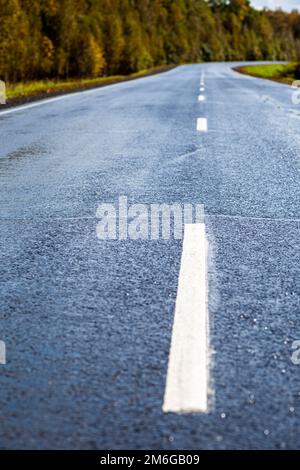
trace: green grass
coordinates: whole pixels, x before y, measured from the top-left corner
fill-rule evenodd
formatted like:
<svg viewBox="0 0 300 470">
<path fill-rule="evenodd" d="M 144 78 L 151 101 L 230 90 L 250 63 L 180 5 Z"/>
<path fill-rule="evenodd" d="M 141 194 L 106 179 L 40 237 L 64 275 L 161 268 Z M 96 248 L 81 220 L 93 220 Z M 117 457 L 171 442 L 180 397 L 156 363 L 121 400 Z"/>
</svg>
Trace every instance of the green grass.
<svg viewBox="0 0 300 470">
<path fill-rule="evenodd" d="M 273 63 L 275 64 L 254 65 L 244 66 L 235 68 L 236 71 L 256 77 L 274 80 L 289 84 L 293 82 L 296 78 L 296 64 L 292 63 L 284 64 Z"/>
<path fill-rule="evenodd" d="M 6 83 L 6 95 L 8 101 L 13 101 L 18 99 L 34 97 L 34 96 L 62 92 L 66 92 L 74 90 L 102 86 L 127 80 L 137 78 L 159 72 L 169 68 L 170 67 L 156 67 L 125 76 L 115 76 L 95 78 L 85 79 L 55 80 L 44 80 L 25 82 L 19 82 L 15 84 L 11 83 Z"/>
</svg>

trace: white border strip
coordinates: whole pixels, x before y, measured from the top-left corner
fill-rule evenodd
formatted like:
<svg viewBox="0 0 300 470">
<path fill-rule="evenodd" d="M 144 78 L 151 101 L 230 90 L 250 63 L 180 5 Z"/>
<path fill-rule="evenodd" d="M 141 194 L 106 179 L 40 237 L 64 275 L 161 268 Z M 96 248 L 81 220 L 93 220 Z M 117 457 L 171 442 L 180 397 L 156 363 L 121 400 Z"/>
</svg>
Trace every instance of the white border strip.
<svg viewBox="0 0 300 470">
<path fill-rule="evenodd" d="M 132 83 L 137 81 L 149 79 L 153 78 L 156 75 L 160 75 L 159 74 L 148 75 L 121 81 L 116 83 L 106 84 L 100 86 L 88 89 L 77 91 L 71 91 L 61 95 L 47 98 L 35 101 L 31 103 L 7 108 L 2 111 L 0 105 L 0 117 L 9 114 L 17 112 L 24 111 L 28 109 L 53 103 L 63 100 L 95 93 L 104 92 L 113 88 Z M 170 69 L 160 73 L 166 74 L 176 69 Z"/>
</svg>

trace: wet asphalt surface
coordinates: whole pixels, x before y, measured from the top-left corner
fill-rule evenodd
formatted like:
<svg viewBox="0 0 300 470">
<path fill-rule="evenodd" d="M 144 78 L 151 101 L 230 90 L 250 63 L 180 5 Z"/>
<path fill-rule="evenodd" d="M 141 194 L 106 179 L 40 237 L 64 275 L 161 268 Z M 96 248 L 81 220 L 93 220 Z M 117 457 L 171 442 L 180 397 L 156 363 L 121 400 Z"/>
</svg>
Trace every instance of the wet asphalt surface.
<svg viewBox="0 0 300 470">
<path fill-rule="evenodd" d="M 181 66 L 166 73 L 85 93 L 36 107 L 0 115 L 0 339 L 6 342 L 8 364 L 0 366 L 0 449 L 298 449 L 300 428 L 300 366 L 291 363 L 292 342 L 300 338 L 300 284 L 299 280 L 300 206 L 299 165 L 300 145 L 300 107 L 292 104 L 290 87 L 237 74 L 230 69 L 230 63 Z M 164 414 L 161 410 L 164 391 L 182 244 L 180 240 L 100 241 L 96 235 L 96 209 L 100 202 L 117 203 L 119 195 L 127 195 L 129 203 L 203 203 L 209 248 L 210 390 L 210 412 L 206 415 Z M 201 72 L 205 73 L 205 103 L 197 102 Z M 196 131 L 196 117 L 208 118 L 208 132 L 204 134 Z"/>
</svg>

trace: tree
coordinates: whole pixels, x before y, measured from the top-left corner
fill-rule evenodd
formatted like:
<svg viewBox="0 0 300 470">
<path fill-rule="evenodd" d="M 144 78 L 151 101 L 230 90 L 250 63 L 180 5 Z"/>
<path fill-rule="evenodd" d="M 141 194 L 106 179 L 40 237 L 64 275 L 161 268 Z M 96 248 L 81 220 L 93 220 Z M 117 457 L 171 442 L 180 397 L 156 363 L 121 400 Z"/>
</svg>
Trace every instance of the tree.
<svg viewBox="0 0 300 470">
<path fill-rule="evenodd" d="M 94 76 L 131 73 L 156 65 L 219 60 L 252 60 L 269 59 L 300 60 L 300 14 L 296 11 L 289 13 L 281 11 L 255 10 L 247 0 L 30 0 L 0 0 L 0 78 L 9 81 L 27 80 L 49 77 L 60 78 Z"/>
</svg>

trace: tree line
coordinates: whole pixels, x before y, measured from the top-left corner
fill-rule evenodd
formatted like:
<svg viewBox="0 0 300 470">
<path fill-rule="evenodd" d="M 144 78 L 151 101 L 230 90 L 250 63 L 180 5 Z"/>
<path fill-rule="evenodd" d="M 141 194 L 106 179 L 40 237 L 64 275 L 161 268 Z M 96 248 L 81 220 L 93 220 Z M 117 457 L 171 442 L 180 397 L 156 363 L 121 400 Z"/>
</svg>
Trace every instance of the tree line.
<svg viewBox="0 0 300 470">
<path fill-rule="evenodd" d="M 99 77 L 104 75 L 127 74 L 154 66 L 204 61 L 252 60 L 300 60 L 300 14 L 296 11 L 289 13 L 278 11 L 258 11 L 251 7 L 248 0 L 0 0 L 0 79 L 12 82 L 46 78 Z"/>
</svg>

